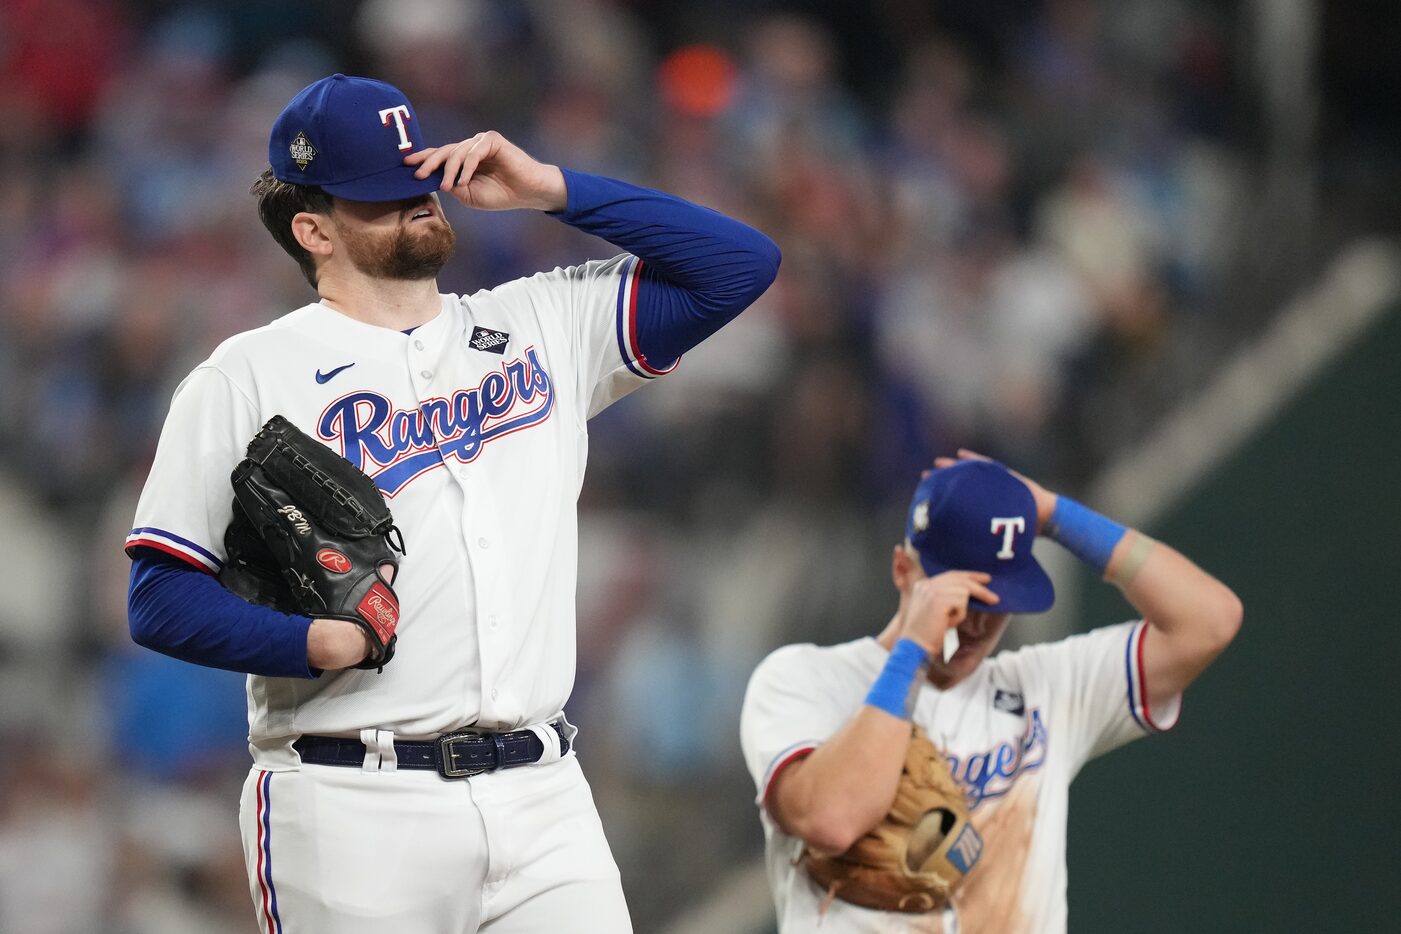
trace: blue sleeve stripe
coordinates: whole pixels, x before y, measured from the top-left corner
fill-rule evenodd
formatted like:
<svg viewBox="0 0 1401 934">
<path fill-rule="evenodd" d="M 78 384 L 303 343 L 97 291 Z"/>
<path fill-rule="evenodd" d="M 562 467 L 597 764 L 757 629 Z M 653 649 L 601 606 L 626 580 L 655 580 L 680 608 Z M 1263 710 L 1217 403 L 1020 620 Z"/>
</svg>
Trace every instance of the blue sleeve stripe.
<svg viewBox="0 0 1401 934">
<path fill-rule="evenodd" d="M 148 527 L 133 528 L 125 541 L 125 549 L 130 556 L 132 548 L 139 546 L 151 547 L 181 559 L 203 570 L 216 573 L 223 567 L 223 561 L 206 549 L 194 542 L 164 530 Z"/>
<path fill-rule="evenodd" d="M 1127 694 L 1127 704 L 1132 717 L 1139 726 L 1147 732 L 1147 728 L 1139 717 L 1137 711 L 1134 694 L 1135 687 L 1132 662 L 1133 656 L 1134 637 L 1137 632 L 1137 626 L 1131 632 L 1126 642 L 1125 657 L 1125 670 Z"/>
<path fill-rule="evenodd" d="M 1164 731 L 1152 719 L 1146 694 L 1146 686 L 1144 678 L 1142 653 L 1143 635 L 1148 624 L 1146 619 L 1133 627 L 1127 641 L 1125 655 L 1125 667 L 1128 690 L 1128 704 L 1131 715 L 1140 728 L 1149 733 L 1156 733 Z"/>
<path fill-rule="evenodd" d="M 627 262 L 627 267 L 620 284 L 616 309 L 616 332 L 619 350 L 622 360 L 631 372 L 640 377 L 650 379 L 669 373 L 679 364 L 679 358 L 667 369 L 658 369 L 648 364 L 637 343 L 637 312 L 638 294 L 641 284 L 641 274 L 644 264 L 642 259 L 633 256 Z"/>
<path fill-rule="evenodd" d="M 629 370 L 639 377 L 652 378 L 641 371 L 634 365 L 628 349 L 625 333 L 627 323 L 625 309 L 635 284 L 635 274 L 640 264 L 640 259 L 633 257 L 625 261 L 625 270 L 619 287 L 615 317 L 616 335 L 620 357 Z"/>
<path fill-rule="evenodd" d="M 817 749 L 822 744 L 816 740 L 805 740 L 790 745 L 773 757 L 761 780 L 759 792 L 756 798 L 756 803 L 762 807 L 765 805 L 774 780 L 781 771 L 793 762 Z"/>
</svg>

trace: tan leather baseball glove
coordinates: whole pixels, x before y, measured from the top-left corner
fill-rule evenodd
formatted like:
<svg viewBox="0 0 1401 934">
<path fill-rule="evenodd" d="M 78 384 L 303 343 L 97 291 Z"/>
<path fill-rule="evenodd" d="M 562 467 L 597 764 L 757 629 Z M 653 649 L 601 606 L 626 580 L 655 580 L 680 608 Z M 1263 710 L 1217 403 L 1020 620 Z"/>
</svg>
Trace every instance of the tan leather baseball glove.
<svg viewBox="0 0 1401 934">
<path fill-rule="evenodd" d="M 962 791 L 952 777 L 943 756 L 919 726 L 912 726 L 912 737 L 892 809 L 879 824 L 839 856 L 824 856 L 807 847 L 800 861 L 812 878 L 832 896 L 866 908 L 920 914 L 945 907 L 960 881 L 974 868 L 984 844 L 970 819 Z"/>
</svg>

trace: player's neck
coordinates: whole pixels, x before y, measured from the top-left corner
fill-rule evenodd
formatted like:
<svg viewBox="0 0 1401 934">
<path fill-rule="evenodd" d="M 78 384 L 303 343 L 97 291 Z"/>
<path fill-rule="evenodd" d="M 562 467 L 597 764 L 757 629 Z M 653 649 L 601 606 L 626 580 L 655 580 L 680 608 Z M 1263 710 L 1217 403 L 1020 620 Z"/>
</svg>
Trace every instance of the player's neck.
<svg viewBox="0 0 1401 934">
<path fill-rule="evenodd" d="M 393 280 L 357 275 L 322 275 L 317 287 L 321 303 L 335 311 L 367 324 L 401 331 L 421 325 L 437 316 L 441 309 L 441 300 L 435 279 L 409 280 Z"/>
<path fill-rule="evenodd" d="M 901 624 L 901 616 L 898 610 L 892 618 L 885 628 L 876 638 L 877 643 L 883 647 L 888 651 L 892 650 L 897 639 Z"/>
</svg>

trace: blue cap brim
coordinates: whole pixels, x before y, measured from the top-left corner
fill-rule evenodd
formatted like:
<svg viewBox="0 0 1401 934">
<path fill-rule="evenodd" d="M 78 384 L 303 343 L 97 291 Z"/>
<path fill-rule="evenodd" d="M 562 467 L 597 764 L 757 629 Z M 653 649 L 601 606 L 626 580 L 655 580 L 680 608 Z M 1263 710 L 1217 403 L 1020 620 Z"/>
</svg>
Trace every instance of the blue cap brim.
<svg viewBox="0 0 1401 934">
<path fill-rule="evenodd" d="M 1038 563 L 1028 562 L 1019 569 L 1005 572 L 991 572 L 991 580 L 986 586 L 1001 599 L 997 604 L 987 604 L 975 598 L 969 600 L 969 608 L 996 613 L 1039 613 L 1049 609 L 1055 602 L 1055 593 L 1052 581 Z M 920 561 L 926 575 L 933 576 L 952 569 L 940 565 L 921 554 Z"/>
<path fill-rule="evenodd" d="M 335 197 L 356 202 L 386 202 L 417 198 L 438 190 L 443 178 L 443 172 L 439 169 L 423 179 L 414 178 L 417 166 L 399 165 L 386 170 L 349 181 L 322 186 L 322 190 Z"/>
</svg>

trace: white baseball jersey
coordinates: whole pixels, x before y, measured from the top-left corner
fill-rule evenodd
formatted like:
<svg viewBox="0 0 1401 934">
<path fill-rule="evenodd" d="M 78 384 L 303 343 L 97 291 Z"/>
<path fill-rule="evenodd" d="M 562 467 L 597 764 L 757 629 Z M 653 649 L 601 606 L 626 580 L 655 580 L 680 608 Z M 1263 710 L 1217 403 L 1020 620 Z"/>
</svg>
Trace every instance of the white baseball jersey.
<svg viewBox="0 0 1401 934">
<path fill-rule="evenodd" d="M 1144 622 L 1115 625 L 1059 641 L 1002 653 L 984 662 L 967 679 L 944 692 L 925 682 L 918 693 L 913 719 L 945 753 L 953 774 L 965 791 L 973 822 L 985 843 L 979 862 L 962 882 L 948 909 L 927 916 L 880 912 L 835 900 L 823 911 L 825 894 L 797 864 L 803 842 L 778 829 L 763 806 L 774 777 L 782 768 L 827 740 L 858 711 L 889 654 L 873 637 L 826 648 L 807 644 L 782 647 L 763 661 L 751 678 L 742 713 L 741 734 L 745 760 L 758 786 L 768 870 L 781 932 L 982 932 L 1043 934 L 1066 930 L 1066 838 L 1069 785 L 1085 761 L 1144 734 L 1170 728 L 1176 721 L 1181 698 L 1150 711 L 1143 687 L 1141 650 Z"/>
<path fill-rule="evenodd" d="M 586 467 L 587 418 L 655 376 L 635 351 L 632 318 L 640 260 L 627 255 L 506 283 L 467 297 L 443 295 L 441 314 L 408 334 L 359 322 L 317 303 L 226 341 L 182 382 L 176 392 L 128 542 L 164 550 L 210 572 L 218 572 L 226 555 L 223 540 L 232 510 L 231 472 L 262 423 L 279 413 L 373 477 L 404 536 L 406 551 L 394 582 L 402 608 L 396 657 L 382 672 L 350 670 L 308 679 L 248 677 L 250 739 L 256 766 L 273 771 L 297 766 L 288 742 L 300 733 L 355 735 L 368 727 L 392 731 L 400 738 L 424 738 L 470 725 L 506 730 L 544 722 L 560 714 L 572 688 L 575 666 L 576 503 Z"/>
</svg>

